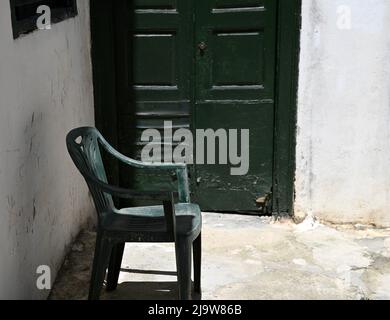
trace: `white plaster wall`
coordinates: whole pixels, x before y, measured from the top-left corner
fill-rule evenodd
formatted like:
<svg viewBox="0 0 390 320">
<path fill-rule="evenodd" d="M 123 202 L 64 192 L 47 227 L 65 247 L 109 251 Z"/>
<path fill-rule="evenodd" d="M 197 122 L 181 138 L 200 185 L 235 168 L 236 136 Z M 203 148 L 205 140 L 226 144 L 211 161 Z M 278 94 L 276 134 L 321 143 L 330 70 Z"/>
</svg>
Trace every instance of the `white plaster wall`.
<svg viewBox="0 0 390 320">
<path fill-rule="evenodd" d="M 311 214 L 328 221 L 348 223 L 352 222 L 373 223 L 383 226 L 390 226 L 390 0 L 303 0 L 298 112 L 296 195 L 295 211 L 298 218 Z M 348 30 L 339 30 L 337 26 L 338 17 L 337 10 L 339 5 L 351 6 L 352 14 L 352 28 Z"/>
<path fill-rule="evenodd" d="M 89 1 L 78 0 L 79 15 L 75 18 L 54 25 L 51 31 L 37 31 L 13 41 L 12 33 L 9 1 L 0 1 L 0 299 L 38 299 L 47 297 L 48 291 L 38 291 L 35 284 L 37 265 L 48 265 L 53 269 L 52 281 L 61 264 L 66 250 L 80 228 L 92 214 L 91 204 L 84 181 L 76 171 L 66 151 L 65 138 L 67 132 L 73 127 L 94 124 L 90 52 Z"/>
</svg>

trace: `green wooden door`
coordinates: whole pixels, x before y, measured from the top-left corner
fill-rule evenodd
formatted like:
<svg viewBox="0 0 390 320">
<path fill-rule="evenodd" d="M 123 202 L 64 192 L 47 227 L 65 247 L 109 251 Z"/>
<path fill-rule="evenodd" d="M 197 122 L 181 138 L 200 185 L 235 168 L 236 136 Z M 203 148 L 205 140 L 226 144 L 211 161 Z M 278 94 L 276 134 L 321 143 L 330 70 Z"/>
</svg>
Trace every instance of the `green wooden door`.
<svg viewBox="0 0 390 320">
<path fill-rule="evenodd" d="M 277 0 L 209 0 L 207 1 L 197 1 L 196 12 L 196 42 L 207 49 L 196 51 L 196 86 L 194 122 L 196 128 L 250 129 L 250 134 L 249 154 L 249 171 L 245 176 L 231 176 L 230 165 L 197 165 L 198 198 L 205 210 L 218 210 L 245 211 L 258 210 L 256 200 L 266 196 L 272 189 L 273 156 L 274 104 Z"/>
<path fill-rule="evenodd" d="M 139 141 L 143 130 L 153 127 L 163 131 L 164 121 L 173 121 L 173 130 L 178 128 L 207 129 L 250 129 L 249 157 L 249 169 L 247 174 L 240 176 L 231 176 L 231 165 L 218 165 L 198 164 L 193 167 L 191 178 L 196 200 L 204 210 L 223 211 L 255 211 L 259 209 L 255 201 L 269 194 L 272 188 L 273 164 L 275 64 L 277 0 L 200 0 L 196 1 L 182 0 L 120 0 L 116 10 L 117 74 L 117 83 L 119 103 L 118 117 L 119 121 L 119 146 L 121 151 L 137 158 L 144 144 Z M 121 184 L 146 189 L 153 183 L 162 188 L 167 187 L 167 177 L 160 173 L 149 175 L 139 172 L 132 172 L 120 167 Z M 175 186 L 174 178 L 168 177 L 170 186 Z"/>
</svg>

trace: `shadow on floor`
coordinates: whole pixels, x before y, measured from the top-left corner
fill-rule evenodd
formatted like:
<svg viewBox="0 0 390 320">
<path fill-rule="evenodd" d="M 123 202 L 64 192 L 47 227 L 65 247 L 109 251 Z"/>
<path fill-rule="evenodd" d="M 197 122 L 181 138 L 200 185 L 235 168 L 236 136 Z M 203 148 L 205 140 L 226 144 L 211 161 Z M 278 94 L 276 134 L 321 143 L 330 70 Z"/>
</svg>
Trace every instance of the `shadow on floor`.
<svg viewBox="0 0 390 320">
<path fill-rule="evenodd" d="M 177 282 L 124 282 L 119 284 L 117 290 L 107 293 L 106 291 L 102 296 L 103 299 L 112 300 L 173 300 L 177 299 L 178 294 L 177 289 Z"/>
<path fill-rule="evenodd" d="M 177 281 L 152 281 L 135 281 L 133 282 L 124 282 L 120 283 L 115 291 L 111 292 L 104 292 L 101 298 L 108 300 L 176 300 L 178 297 L 178 286 Z M 177 276 L 177 272 L 166 271 L 150 270 L 128 269 L 121 269 L 121 272 L 132 274 L 161 275 L 159 276 Z M 193 292 L 193 300 L 200 300 L 202 298 Z"/>
<path fill-rule="evenodd" d="M 139 274 L 145 274 L 156 275 L 173 276 L 177 276 L 177 272 L 166 271 L 150 270 L 131 269 L 121 269 L 121 272 Z"/>
<path fill-rule="evenodd" d="M 134 282 L 124 282 L 118 285 L 117 290 L 104 293 L 103 298 L 110 300 L 114 299 L 117 300 L 173 300 L 177 298 L 178 294 L 177 285 L 177 281 L 167 282 L 156 282 L 158 281 L 151 282 L 138 281 Z M 126 269 L 121 268 L 121 272 L 132 274 L 163 275 L 161 276 L 177 276 L 176 272 L 152 270 Z"/>
</svg>

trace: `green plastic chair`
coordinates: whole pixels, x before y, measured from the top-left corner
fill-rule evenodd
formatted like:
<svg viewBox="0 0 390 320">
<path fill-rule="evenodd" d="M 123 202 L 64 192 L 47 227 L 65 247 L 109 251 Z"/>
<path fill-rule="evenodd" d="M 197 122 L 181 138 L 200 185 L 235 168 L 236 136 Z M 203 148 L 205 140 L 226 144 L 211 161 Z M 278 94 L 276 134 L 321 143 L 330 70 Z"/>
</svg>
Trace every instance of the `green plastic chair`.
<svg viewBox="0 0 390 320">
<path fill-rule="evenodd" d="M 106 289 L 111 292 L 117 288 L 118 281 L 125 243 L 132 242 L 175 242 L 177 273 L 179 288 L 179 300 L 190 300 L 192 296 L 192 284 L 191 275 L 192 269 L 191 252 L 193 248 L 194 272 L 194 290 L 197 295 L 201 296 L 201 212 L 198 205 L 190 203 L 190 198 L 187 166 L 183 164 L 160 164 L 144 163 L 128 158 L 114 149 L 95 128 L 83 127 L 71 131 L 67 136 L 67 148 L 76 166 L 85 179 L 93 198 L 98 217 L 96 246 L 93 264 L 89 296 L 89 300 L 98 300 L 108 268 Z M 140 191 L 126 189 L 108 184 L 105 170 L 101 155 L 103 150 L 123 163 L 133 167 L 148 170 L 156 169 L 161 170 L 174 170 L 178 178 L 178 194 L 179 202 L 175 204 L 175 191 Z M 114 204 L 113 197 L 125 199 L 161 201 L 162 205 L 158 206 L 138 207 L 117 209 Z"/>
</svg>

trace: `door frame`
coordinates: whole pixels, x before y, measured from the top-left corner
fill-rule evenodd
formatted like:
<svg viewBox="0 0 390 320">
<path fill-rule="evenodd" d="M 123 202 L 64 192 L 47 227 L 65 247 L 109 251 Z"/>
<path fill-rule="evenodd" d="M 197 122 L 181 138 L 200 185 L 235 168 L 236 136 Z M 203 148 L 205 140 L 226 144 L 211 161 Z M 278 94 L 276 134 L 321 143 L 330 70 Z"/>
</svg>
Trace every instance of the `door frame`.
<svg viewBox="0 0 390 320">
<path fill-rule="evenodd" d="M 272 207 L 274 215 L 287 215 L 292 216 L 294 212 L 295 186 L 296 143 L 297 121 L 297 99 L 299 71 L 300 38 L 301 22 L 301 0 L 279 0 L 278 17 L 278 37 L 276 81 L 276 105 L 275 126 L 273 188 Z"/>
<path fill-rule="evenodd" d="M 296 141 L 297 107 L 298 73 L 299 61 L 301 15 L 301 0 L 278 0 L 278 24 L 276 86 L 274 140 L 273 194 L 272 201 L 273 214 L 278 216 L 287 215 L 292 216 L 294 205 L 294 192 L 295 170 Z M 95 120 L 96 126 L 114 147 L 118 147 L 117 124 L 117 107 L 116 77 L 115 24 L 114 16 L 115 10 L 115 1 L 93 0 L 90 4 L 91 34 L 91 50 L 93 73 L 95 112 Z M 108 179 L 114 183 L 118 181 L 118 169 L 115 163 L 111 163 L 107 173 Z"/>
</svg>

